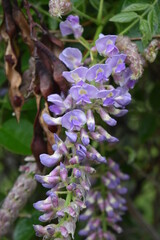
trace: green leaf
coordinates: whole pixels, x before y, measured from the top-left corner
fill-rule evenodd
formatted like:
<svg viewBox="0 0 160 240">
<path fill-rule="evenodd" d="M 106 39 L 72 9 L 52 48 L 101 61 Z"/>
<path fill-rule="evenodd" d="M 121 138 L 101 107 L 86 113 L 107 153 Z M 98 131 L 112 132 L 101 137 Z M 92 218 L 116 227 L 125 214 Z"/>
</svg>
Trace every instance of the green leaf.
<svg viewBox="0 0 160 240">
<path fill-rule="evenodd" d="M 132 4 L 123 9 L 122 12 L 128 12 L 137 11 L 141 11 L 146 9 L 151 6 L 149 5 L 151 4 L 143 3 L 134 3 L 136 4 Z"/>
<path fill-rule="evenodd" d="M 32 124 L 28 121 L 22 118 L 18 124 L 15 118 L 14 118 L 5 122 L 0 128 L 0 145 L 1 145 L 10 151 L 15 153 L 18 154 L 27 155 L 31 154 L 30 144 L 31 144 L 33 132 L 33 128 Z"/>
<path fill-rule="evenodd" d="M 36 235 L 35 234 L 33 227 L 33 224 L 37 224 L 38 222 L 38 218 L 40 214 L 38 212 L 34 212 L 31 216 L 30 218 L 24 218 L 18 221 L 18 222 L 15 229 L 13 237 L 13 240 L 29 240 L 34 239 L 32 238 Z"/>
<path fill-rule="evenodd" d="M 150 31 L 149 25 L 147 20 L 143 19 L 141 19 L 140 22 L 139 28 L 142 34 L 142 41 L 144 45 L 148 45 L 147 44 L 149 41 L 150 40 L 152 39 L 152 35 Z"/>
<path fill-rule="evenodd" d="M 152 34 L 156 34 L 155 33 L 158 28 L 158 17 L 156 12 L 155 9 L 153 9 L 149 12 L 148 17 L 148 22 L 150 31 Z"/>
<path fill-rule="evenodd" d="M 127 12 L 123 12 L 125 13 L 120 13 L 114 16 L 109 20 L 113 22 L 125 23 L 130 22 L 134 19 L 138 17 L 138 14 L 134 12 L 128 12 L 130 13 Z"/>
<path fill-rule="evenodd" d="M 4 82 L 5 82 L 6 78 L 4 68 L 1 68 L 0 71 L 0 85 L 1 87 Z"/>
<path fill-rule="evenodd" d="M 149 138 L 153 137 L 154 132 L 156 131 L 157 125 L 157 121 L 154 115 L 153 114 L 146 113 L 143 117 L 140 122 L 139 129 L 139 136 L 142 141 L 146 141 Z"/>
</svg>

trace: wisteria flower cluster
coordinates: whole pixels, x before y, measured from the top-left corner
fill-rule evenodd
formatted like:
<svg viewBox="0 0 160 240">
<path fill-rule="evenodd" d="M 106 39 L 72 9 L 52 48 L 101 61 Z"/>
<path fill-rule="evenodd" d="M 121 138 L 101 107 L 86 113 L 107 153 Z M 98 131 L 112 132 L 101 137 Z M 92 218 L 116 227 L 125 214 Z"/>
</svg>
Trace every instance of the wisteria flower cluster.
<svg viewBox="0 0 160 240">
<path fill-rule="evenodd" d="M 65 130 L 65 140 L 60 139 L 55 133 L 55 144 L 52 146 L 54 151 L 54 155 L 42 154 L 40 156 L 41 163 L 45 166 L 54 168 L 47 176 L 36 175 L 36 178 L 44 187 L 50 189 L 47 193 L 47 198 L 34 204 L 34 207 L 43 213 L 38 220 L 50 223 L 46 226 L 36 225 L 34 227 L 37 235 L 46 239 L 73 239 L 77 220 L 79 219 L 88 221 L 86 227 L 80 231 L 80 235 L 85 236 L 86 240 L 103 239 L 114 240 L 115 238 L 111 232 L 111 228 L 120 234 L 121 229 L 116 223 L 122 220 L 121 216 L 126 209 L 125 200 L 121 195 L 125 194 L 127 189 L 121 186 L 121 180 L 128 180 L 128 175 L 123 174 L 120 170 L 118 165 L 111 159 L 106 159 L 92 144 L 93 140 L 100 143 L 107 141 L 109 145 L 118 142 L 117 138 L 111 135 L 100 125 L 96 119 L 97 114 L 108 126 L 115 126 L 118 122 L 111 116 L 120 117 L 127 113 L 126 106 L 131 102 L 131 97 L 129 89 L 134 87 L 135 79 L 132 79 L 132 70 L 125 64 L 126 56 L 124 53 L 120 52 L 116 45 L 117 36 L 100 34 L 99 39 L 95 42 L 95 47 L 100 56 L 104 57 L 105 63 L 99 63 L 94 65 L 86 66 L 82 60 L 82 54 L 79 49 L 70 47 L 63 50 L 59 58 L 67 67 L 70 70 L 63 72 L 63 76 L 71 85 L 67 97 L 54 94 L 48 96 L 49 109 L 53 116 L 49 116 L 46 112 L 43 116 L 45 122 L 49 125 L 61 125 Z M 101 184 L 102 188 L 97 189 L 96 180 Z M 87 207 L 82 215 L 79 213 Z M 65 28 L 69 27 L 61 24 Z M 102 167 L 103 171 L 98 171 Z M 93 188 L 90 190 L 92 182 Z M 71 21 L 69 17 L 67 21 Z M 108 224 L 109 230 L 106 227 Z"/>
</svg>

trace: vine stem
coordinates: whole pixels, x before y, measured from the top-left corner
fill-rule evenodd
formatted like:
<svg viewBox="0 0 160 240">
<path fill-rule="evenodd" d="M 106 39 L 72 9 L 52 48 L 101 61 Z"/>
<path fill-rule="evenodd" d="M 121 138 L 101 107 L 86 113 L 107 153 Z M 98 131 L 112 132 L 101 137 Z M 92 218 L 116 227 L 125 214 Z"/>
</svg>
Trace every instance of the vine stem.
<svg viewBox="0 0 160 240">
<path fill-rule="evenodd" d="M 102 19 L 103 10 L 103 6 L 104 0 L 100 0 L 99 9 L 97 17 L 97 21 L 100 23 Z"/>
<path fill-rule="evenodd" d="M 98 24 L 98 21 L 90 16 L 80 11 L 74 7 L 73 8 L 73 12 L 74 12 L 80 16 L 85 18 L 88 19 L 96 24 Z"/>
<path fill-rule="evenodd" d="M 139 22 L 139 20 L 143 18 L 150 10 L 150 9 L 154 7 L 154 5 L 156 5 L 158 0 L 155 0 L 151 6 L 152 7 L 150 7 L 137 19 L 126 28 L 121 32 L 120 31 L 119 35 L 123 35 L 127 32 Z"/>
<path fill-rule="evenodd" d="M 90 46 L 86 40 L 82 37 L 81 37 L 79 38 L 78 39 L 79 43 L 81 43 L 86 49 L 90 51 Z"/>
</svg>

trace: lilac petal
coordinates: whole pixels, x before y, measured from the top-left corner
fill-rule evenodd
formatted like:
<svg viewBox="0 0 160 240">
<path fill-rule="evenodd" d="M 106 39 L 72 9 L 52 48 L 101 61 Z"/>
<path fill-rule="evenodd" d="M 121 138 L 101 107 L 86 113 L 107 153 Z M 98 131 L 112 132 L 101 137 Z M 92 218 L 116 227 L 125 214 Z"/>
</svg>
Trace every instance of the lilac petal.
<svg viewBox="0 0 160 240">
<path fill-rule="evenodd" d="M 76 144 L 76 153 L 80 162 L 81 161 L 86 157 L 86 151 L 87 151 L 85 147 L 81 144 Z"/>
<path fill-rule="evenodd" d="M 72 28 L 69 26 L 68 27 L 68 23 L 65 21 L 66 22 L 61 22 L 60 25 L 59 25 L 62 36 L 66 36 L 72 34 L 73 32 Z"/>
<path fill-rule="evenodd" d="M 106 158 L 102 156 L 101 155 L 96 149 L 90 146 L 89 145 L 89 150 L 93 155 L 93 159 L 95 155 L 96 158 L 94 159 L 98 162 L 103 163 L 107 163 Z"/>
<path fill-rule="evenodd" d="M 87 116 L 87 123 L 88 129 L 91 133 L 92 132 L 95 130 L 95 118 L 94 120 L 93 112 L 89 109 L 87 112 L 86 118 Z"/>
<path fill-rule="evenodd" d="M 128 113 L 128 110 L 126 109 L 120 109 L 113 107 L 115 106 L 111 106 L 108 108 L 108 112 L 113 115 L 117 117 L 121 117 Z"/>
<path fill-rule="evenodd" d="M 41 237 L 43 237 L 45 235 L 46 231 L 45 232 L 45 227 L 44 227 L 40 225 L 33 225 L 34 229 L 36 233 L 36 236 Z"/>
<path fill-rule="evenodd" d="M 66 80 L 71 83 L 75 83 L 74 84 L 79 82 L 81 81 L 85 82 L 86 77 L 86 73 L 88 70 L 88 68 L 84 67 L 79 67 L 74 70 L 70 71 L 64 71 L 62 75 L 63 75 L 63 78 L 64 76 Z"/>
<path fill-rule="evenodd" d="M 77 16 L 69 15 L 66 20 L 66 21 L 60 23 L 60 30 L 62 34 L 62 36 L 66 36 L 71 34 L 73 33 L 75 38 L 79 38 L 82 34 L 83 33 L 83 29 L 81 25 L 79 23 L 79 17 Z"/>
<path fill-rule="evenodd" d="M 40 155 L 40 160 L 43 165 L 48 167 L 52 167 L 61 159 L 62 155 L 63 154 L 60 154 L 58 150 L 56 151 L 55 151 L 53 155 L 43 154 Z"/>
<path fill-rule="evenodd" d="M 82 143 L 86 146 L 90 143 L 90 141 L 89 137 L 87 133 L 84 129 L 81 129 L 80 136 L 81 134 L 81 139 Z"/>
<path fill-rule="evenodd" d="M 52 209 L 52 204 L 51 203 L 49 204 L 44 204 L 44 201 L 39 201 L 33 204 L 33 206 L 34 208 L 42 212 L 51 211 Z"/>
<path fill-rule="evenodd" d="M 81 171 L 79 169 L 75 168 L 73 169 L 73 173 L 76 178 L 80 178 L 81 176 Z"/>
<path fill-rule="evenodd" d="M 40 216 L 39 219 L 41 222 L 46 222 L 52 220 L 54 216 L 54 212 L 52 211 L 47 213 L 46 213 Z"/>
<path fill-rule="evenodd" d="M 63 226 L 60 226 L 60 231 L 62 236 L 66 238 L 69 236 L 67 229 Z"/>
<path fill-rule="evenodd" d="M 89 82 L 90 81 L 96 80 L 94 81 L 99 82 L 108 81 L 108 77 L 110 76 L 112 72 L 112 68 L 110 68 L 110 66 L 106 64 L 97 64 L 93 66 L 87 71 L 86 78 Z"/>
<path fill-rule="evenodd" d="M 102 108 L 100 107 L 97 111 L 101 117 L 103 121 L 107 123 L 107 124 L 111 126 L 115 126 L 117 123 L 117 121 L 115 119 L 111 118 L 109 114 Z"/>
<path fill-rule="evenodd" d="M 114 68 L 114 70 L 117 74 L 118 73 L 125 69 L 125 62 L 124 64 L 126 57 L 126 55 L 124 54 L 119 54 L 112 56 L 113 57 L 107 59 L 106 61 L 106 65 L 107 63 L 111 69 Z"/>
<path fill-rule="evenodd" d="M 49 114 L 45 113 L 43 115 L 43 120 L 49 125 L 54 125 L 52 126 L 57 125 L 61 125 L 61 120 L 62 118 L 61 117 L 55 118 L 51 117 Z"/>
<path fill-rule="evenodd" d="M 70 93 L 73 99 L 77 101 L 78 104 L 80 100 L 88 103 L 92 103 L 89 100 L 94 98 L 95 99 L 98 93 L 98 89 L 96 87 L 89 84 L 83 84 L 82 86 L 76 85 L 72 87 L 71 86 Z"/>
<path fill-rule="evenodd" d="M 99 133 L 97 132 L 91 132 L 90 135 L 90 137 L 94 140 L 98 142 L 101 142 L 105 141 L 105 137 Z"/>
<path fill-rule="evenodd" d="M 50 111 L 54 113 L 55 115 L 59 115 L 63 113 L 65 111 L 65 107 L 62 99 L 58 94 L 51 94 L 50 96 L 49 94 L 47 101 L 48 99 L 48 101 L 53 103 L 53 105 L 49 106 Z"/>
<path fill-rule="evenodd" d="M 117 38 L 117 36 L 113 35 L 107 35 L 109 36 L 105 36 L 100 38 L 96 41 L 96 46 L 97 50 L 99 53 L 101 55 L 110 57 L 118 53 L 119 51 L 117 47 L 115 46 L 115 42 Z"/>
<path fill-rule="evenodd" d="M 67 129 L 70 130 L 80 130 L 80 129 L 86 122 L 86 117 L 84 112 L 80 110 L 76 109 L 74 110 L 69 112 L 65 114 L 62 118 L 61 123 L 62 121 L 62 126 Z"/>
<path fill-rule="evenodd" d="M 104 129 L 100 126 L 97 127 L 98 132 L 104 136 L 106 140 L 107 141 L 111 143 L 115 143 L 119 141 L 118 139 L 112 136 Z"/>
<path fill-rule="evenodd" d="M 77 134 L 73 132 L 69 132 L 65 131 L 65 132 L 71 143 L 75 143 L 77 140 Z"/>
<path fill-rule="evenodd" d="M 64 164 L 61 162 L 60 165 L 60 176 L 63 182 L 66 182 L 68 176 L 68 172 Z"/>
<path fill-rule="evenodd" d="M 71 70 L 72 70 L 80 66 L 81 66 L 82 56 L 82 54 L 80 50 L 76 48 L 67 47 L 69 48 L 65 48 L 59 56 L 59 59 Z"/>
<path fill-rule="evenodd" d="M 118 88 L 117 89 L 117 96 L 115 97 L 115 101 L 121 106 L 125 106 L 129 104 L 131 101 L 131 97 L 130 93 L 128 93 L 126 89 L 120 87 Z"/>
</svg>

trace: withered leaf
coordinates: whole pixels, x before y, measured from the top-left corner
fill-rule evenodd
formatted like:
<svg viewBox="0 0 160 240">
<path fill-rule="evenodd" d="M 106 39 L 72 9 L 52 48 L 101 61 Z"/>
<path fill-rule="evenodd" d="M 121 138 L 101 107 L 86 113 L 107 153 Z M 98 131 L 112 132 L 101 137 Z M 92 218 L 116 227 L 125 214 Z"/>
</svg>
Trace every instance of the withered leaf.
<svg viewBox="0 0 160 240">
<path fill-rule="evenodd" d="M 16 117 L 19 122 L 20 117 L 20 113 L 24 100 L 23 96 L 19 89 L 20 86 L 22 81 L 22 78 L 20 74 L 16 69 L 17 64 L 18 62 L 17 55 L 18 55 L 15 47 L 14 38 L 11 39 L 6 30 L 6 28 L 4 24 L 3 24 L 1 28 L 1 34 L 4 40 L 6 41 L 7 45 L 5 55 L 5 69 L 6 75 L 10 84 L 9 95 L 11 103 L 12 106 L 15 112 Z"/>
<path fill-rule="evenodd" d="M 33 54 L 34 48 L 34 43 L 31 39 L 30 34 L 30 29 L 27 21 L 24 15 L 17 6 L 14 5 L 13 8 L 12 15 L 14 20 L 16 24 L 20 30 L 22 35 L 22 37 L 24 41 L 29 47 L 31 54 Z"/>
</svg>

